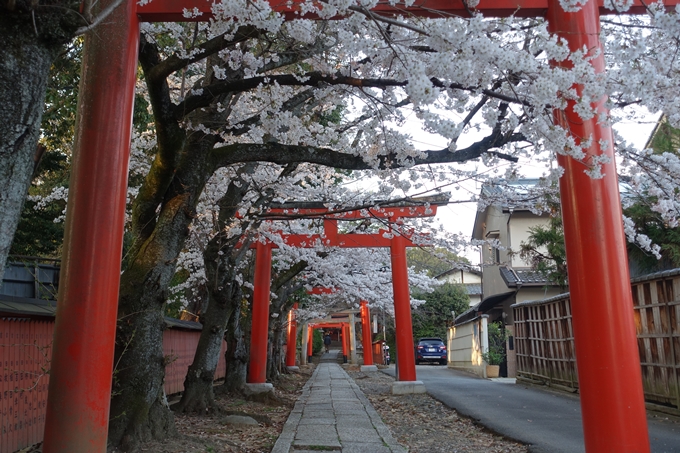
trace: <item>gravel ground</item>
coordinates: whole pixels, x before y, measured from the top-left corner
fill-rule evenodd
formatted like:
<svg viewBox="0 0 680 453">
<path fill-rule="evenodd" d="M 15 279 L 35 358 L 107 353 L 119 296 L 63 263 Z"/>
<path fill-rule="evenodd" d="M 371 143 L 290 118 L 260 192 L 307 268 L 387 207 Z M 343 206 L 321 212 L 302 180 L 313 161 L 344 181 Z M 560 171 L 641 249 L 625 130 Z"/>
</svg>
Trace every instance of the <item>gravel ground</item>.
<svg viewBox="0 0 680 453">
<path fill-rule="evenodd" d="M 408 447 L 410 453 L 528 453 L 526 446 L 494 434 L 466 418 L 458 416 L 456 412 L 426 394 L 393 396 L 390 388 L 395 379 L 383 373 L 363 373 L 353 366 L 347 371 L 366 395 L 400 444 Z M 266 453 L 270 452 L 303 386 L 313 371 L 313 367 L 303 366 L 299 374 L 283 375 L 275 390 L 280 403 L 270 405 L 249 401 L 233 396 L 219 398 L 220 405 L 228 412 L 242 412 L 259 418 L 260 422 L 257 426 L 229 425 L 223 423 L 225 414 L 204 417 L 177 415 L 178 437 L 145 444 L 142 450 L 156 453 L 215 452 Z"/>
<path fill-rule="evenodd" d="M 383 373 L 364 373 L 350 370 L 348 372 L 365 394 L 399 443 L 408 447 L 410 453 L 528 453 L 527 447 L 519 443 L 501 437 L 477 425 L 469 419 L 460 416 L 453 410 L 426 394 L 393 396 L 390 388 L 395 379 Z"/>
</svg>

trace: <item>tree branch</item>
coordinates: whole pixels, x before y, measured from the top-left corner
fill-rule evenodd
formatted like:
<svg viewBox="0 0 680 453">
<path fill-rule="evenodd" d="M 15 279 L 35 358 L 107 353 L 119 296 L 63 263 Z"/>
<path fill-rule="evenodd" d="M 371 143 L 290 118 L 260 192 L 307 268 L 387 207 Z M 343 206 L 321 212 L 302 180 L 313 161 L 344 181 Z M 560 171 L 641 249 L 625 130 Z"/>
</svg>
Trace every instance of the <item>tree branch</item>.
<svg viewBox="0 0 680 453">
<path fill-rule="evenodd" d="M 515 97 L 498 93 L 490 89 L 484 89 L 479 92 L 489 97 L 498 99 L 507 102 L 515 104 L 520 104 L 526 106 L 531 106 L 530 102 Z M 430 80 L 435 87 L 441 88 L 456 89 L 473 92 L 477 91 L 479 87 L 467 87 L 463 85 L 455 83 L 448 84 L 448 85 L 436 78 L 431 78 Z"/>
<path fill-rule="evenodd" d="M 308 101 L 313 98 L 314 94 L 313 90 L 309 89 L 300 92 L 293 96 L 281 105 L 281 111 L 291 111 L 300 110 L 303 105 Z M 228 129 L 234 136 L 239 136 L 250 131 L 250 127 L 258 125 L 261 123 L 261 113 L 258 113 L 248 118 L 230 126 Z"/>
<path fill-rule="evenodd" d="M 301 75 L 285 74 L 254 77 L 246 79 L 217 83 L 204 87 L 202 93 L 188 97 L 175 108 L 175 116 L 178 120 L 187 113 L 199 108 L 205 107 L 211 103 L 213 98 L 223 93 L 248 91 L 256 88 L 261 85 L 302 86 L 318 87 L 324 85 L 345 85 L 359 87 L 372 87 L 384 89 L 393 86 L 405 86 L 408 82 L 386 79 L 364 79 L 339 75 L 328 75 L 317 72 L 311 72 Z"/>
<path fill-rule="evenodd" d="M 276 293 L 285 285 L 289 283 L 292 279 L 306 269 L 308 265 L 307 261 L 302 260 L 297 262 L 287 269 L 281 272 L 272 282 L 271 286 L 271 290 Z"/>
<path fill-rule="evenodd" d="M 147 77 L 155 81 L 159 81 L 165 78 L 171 74 L 191 64 L 201 60 L 226 48 L 235 45 L 252 38 L 259 38 L 262 34 L 262 31 L 252 26 L 245 26 L 239 28 L 234 34 L 233 40 L 226 40 L 223 34 L 197 46 L 199 51 L 189 58 L 182 58 L 176 54 L 157 64 L 149 73 Z"/>
<path fill-rule="evenodd" d="M 337 74 L 333 75 L 323 74 L 319 72 L 310 72 L 303 75 L 284 74 L 254 77 L 246 79 L 216 83 L 209 86 L 204 87 L 202 93 L 189 96 L 175 108 L 175 116 L 178 120 L 187 113 L 199 108 L 205 107 L 211 103 L 212 99 L 218 95 L 229 92 L 240 92 L 254 89 L 261 85 L 300 86 L 319 87 L 325 85 L 344 85 L 363 88 L 374 88 L 385 89 L 389 87 L 403 87 L 408 85 L 408 80 L 360 78 Z M 507 102 L 529 106 L 529 102 L 515 97 L 499 93 L 489 89 L 482 89 L 481 94 Z M 480 91 L 478 87 L 468 87 L 455 83 L 446 85 L 438 79 L 432 77 L 431 81 L 435 87 L 441 88 L 456 89 L 474 92 Z"/>
<path fill-rule="evenodd" d="M 426 164 L 459 163 L 475 159 L 485 155 L 490 155 L 513 162 L 517 162 L 519 158 L 497 151 L 493 151 L 494 148 L 499 148 L 509 143 L 525 141 L 525 137 L 521 134 L 515 133 L 505 136 L 495 131 L 493 134 L 470 146 L 452 153 L 448 149 L 423 151 L 424 157 L 411 157 L 404 160 L 392 154 L 380 157 L 377 166 L 370 165 L 360 156 L 345 153 L 326 148 L 319 148 L 311 146 L 287 145 L 273 143 L 263 144 L 234 144 L 213 148 L 211 157 L 215 168 L 223 167 L 241 162 L 252 162 L 256 161 L 277 163 L 281 165 L 298 162 L 306 162 L 335 168 L 357 170 L 398 168 Z"/>
</svg>

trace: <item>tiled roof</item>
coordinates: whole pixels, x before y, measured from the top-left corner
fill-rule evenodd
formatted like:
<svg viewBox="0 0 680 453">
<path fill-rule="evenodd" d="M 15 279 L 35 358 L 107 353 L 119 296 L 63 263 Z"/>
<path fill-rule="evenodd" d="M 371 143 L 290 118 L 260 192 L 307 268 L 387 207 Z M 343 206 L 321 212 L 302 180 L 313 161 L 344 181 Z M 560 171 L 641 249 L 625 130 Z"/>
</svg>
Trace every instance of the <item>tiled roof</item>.
<svg viewBox="0 0 680 453">
<path fill-rule="evenodd" d="M 492 309 L 506 301 L 508 299 L 515 296 L 517 291 L 508 291 L 508 292 L 496 294 L 487 297 L 477 306 L 477 310 L 483 313 Z"/>
<path fill-rule="evenodd" d="M 56 301 L 50 301 L 17 297 L 4 295 L 0 295 L 0 318 L 21 318 L 32 317 L 30 318 L 41 317 L 54 318 L 56 313 Z M 181 320 L 165 316 L 165 324 L 170 328 L 178 328 L 194 330 L 201 330 L 203 325 L 197 322 Z"/>
<path fill-rule="evenodd" d="M 56 301 L 48 301 L 42 300 L 0 295 L 0 317 L 27 316 L 54 317 L 56 310 Z"/>
<path fill-rule="evenodd" d="M 474 319 L 479 315 L 487 311 L 492 309 L 510 297 L 513 297 L 516 293 L 516 291 L 510 291 L 508 292 L 494 295 L 486 298 L 482 301 L 456 317 L 454 323 L 457 326 L 468 322 Z"/>
<path fill-rule="evenodd" d="M 539 272 L 529 269 L 515 269 L 508 267 L 500 267 L 499 270 L 502 277 L 508 287 L 529 286 L 542 286 L 551 284 Z"/>
<path fill-rule="evenodd" d="M 468 322 L 476 318 L 479 304 L 477 304 L 459 315 L 457 315 L 454 321 L 454 325 L 460 325 Z"/>
<path fill-rule="evenodd" d="M 468 295 L 481 295 L 482 293 L 482 285 L 480 284 L 465 284 L 462 286 L 464 286 Z"/>
</svg>

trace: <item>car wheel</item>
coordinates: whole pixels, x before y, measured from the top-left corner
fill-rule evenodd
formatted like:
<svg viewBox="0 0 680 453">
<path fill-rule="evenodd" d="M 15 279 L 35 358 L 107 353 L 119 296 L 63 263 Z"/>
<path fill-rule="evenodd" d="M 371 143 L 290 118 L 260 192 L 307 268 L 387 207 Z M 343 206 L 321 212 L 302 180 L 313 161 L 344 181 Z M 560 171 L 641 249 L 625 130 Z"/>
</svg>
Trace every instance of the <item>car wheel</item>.
<svg viewBox="0 0 680 453">
<path fill-rule="evenodd" d="M 440 360 L 439 364 L 442 365 L 447 365 L 447 361 L 445 360 Z"/>
<path fill-rule="evenodd" d="M 416 365 L 419 365 L 420 363 L 420 361 L 416 359 L 415 362 Z"/>
</svg>

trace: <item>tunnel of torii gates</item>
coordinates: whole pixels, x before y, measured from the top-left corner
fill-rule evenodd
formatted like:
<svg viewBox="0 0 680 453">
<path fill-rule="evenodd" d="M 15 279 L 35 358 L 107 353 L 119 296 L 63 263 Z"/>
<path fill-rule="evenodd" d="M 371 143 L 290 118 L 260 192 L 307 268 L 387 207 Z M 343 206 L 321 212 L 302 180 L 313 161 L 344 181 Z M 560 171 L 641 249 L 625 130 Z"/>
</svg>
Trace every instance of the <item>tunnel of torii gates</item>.
<svg viewBox="0 0 680 453">
<path fill-rule="evenodd" d="M 333 212 L 319 203 L 299 203 L 285 207 L 269 209 L 265 215 L 267 219 L 323 218 L 323 234 L 286 234 L 279 231 L 275 233 L 290 247 L 313 248 L 317 246 L 347 248 L 369 248 L 390 247 L 395 319 L 397 352 L 413 350 L 413 343 L 406 247 L 419 245 L 412 240 L 418 235 L 411 232 L 381 229 L 376 233 L 338 233 L 338 220 L 380 219 L 391 225 L 397 225 L 405 218 L 431 217 L 436 215 L 437 207 L 448 202 L 448 196 L 413 198 L 413 202 L 337 212 Z M 247 377 L 247 384 L 252 392 L 267 391 L 273 386 L 266 381 L 272 250 L 275 246 L 273 242 L 257 240 L 252 246 L 256 249 L 249 367 Z M 394 392 L 424 391 L 423 383 L 416 380 L 414 354 L 404 353 L 397 362 L 399 381 L 395 383 Z M 295 337 L 289 328 L 287 355 L 291 349 L 290 345 L 295 343 Z M 362 328 L 365 312 L 368 317 L 368 308 L 364 300 L 362 304 Z M 371 345 L 370 330 L 363 329 L 364 335 L 369 334 L 367 344 Z M 324 289 L 315 288 L 314 294 L 322 294 Z M 371 360 L 364 365 L 373 365 L 370 353 Z"/>
<path fill-rule="evenodd" d="M 203 20 L 210 19 L 210 0 L 156 0 L 141 6 L 134 0 L 123 0 L 110 17 L 86 34 L 73 155 L 68 208 L 47 407 L 44 446 L 45 453 L 105 452 L 106 446 L 127 183 L 133 103 L 136 78 L 140 22 Z M 583 172 L 582 164 L 566 156 L 557 155 L 558 164 L 565 169 L 560 185 L 584 432 L 586 451 L 649 452 L 649 446 L 641 374 L 633 314 L 611 129 L 595 120 L 581 120 L 569 100 L 566 110 L 554 112 L 554 122 L 569 128 L 578 143 L 582 137 L 593 137 L 587 156 L 604 154 L 610 158 L 602 179 L 592 179 Z M 557 0 L 480 0 L 478 6 L 468 9 L 462 0 L 417 0 L 413 6 L 381 4 L 372 9 L 375 14 L 439 17 L 450 15 L 468 17 L 471 9 L 492 17 L 546 17 L 551 31 L 568 42 L 572 51 L 586 47 L 594 55 L 590 62 L 599 74 L 605 71 L 604 52 L 599 52 L 600 13 L 614 13 L 603 7 L 603 0 L 588 0 L 578 12 L 565 12 Z M 298 17 L 295 0 L 270 0 L 273 8 L 291 19 Z M 640 0 L 624 14 L 646 14 L 646 7 Z M 192 20 L 184 17 L 182 11 L 196 8 L 205 14 Z M 116 0 L 101 0 L 96 7 L 104 9 Z M 606 114 L 603 98 L 593 105 Z M 667 8 L 680 0 L 665 0 Z M 608 143 L 606 149 L 600 150 L 600 143 Z"/>
<path fill-rule="evenodd" d="M 312 320 L 307 323 L 307 332 L 303 337 L 302 351 L 306 353 L 301 357 L 311 363 L 313 353 L 312 346 L 314 329 L 339 329 L 341 334 L 343 362 L 348 363 L 348 352 L 356 350 L 356 337 L 353 327 L 355 322 L 353 313 L 348 313 L 348 322 L 342 319 L 330 320 Z M 363 364 L 360 371 L 377 371 L 373 358 L 372 340 L 370 316 L 370 311 L 367 300 L 360 300 L 360 312 L 362 328 L 363 358 Z M 288 317 L 288 344 L 286 352 L 286 367 L 291 371 L 299 368 L 295 365 L 296 353 L 296 348 L 290 348 L 291 344 L 295 345 L 297 324 L 296 317 L 297 304 L 295 304 Z M 309 293 L 314 294 L 331 294 L 335 292 L 335 288 L 315 288 Z M 353 358 L 352 363 L 357 364 Z"/>
<path fill-rule="evenodd" d="M 341 320 L 310 320 L 305 323 L 307 332 L 302 334 L 302 339 L 300 363 L 311 363 L 313 352 L 313 330 L 329 328 L 337 330 L 339 329 L 342 343 L 343 362 L 347 364 L 348 352 L 351 348 L 350 344 L 353 339 L 349 331 L 350 324 L 354 322 L 353 317 L 348 314 L 349 321 Z M 286 369 L 290 371 L 295 371 L 299 370 L 296 360 L 297 329 L 298 325 L 297 315 L 298 303 L 295 303 L 288 314 L 287 323 L 287 342 L 285 360 Z M 361 314 L 362 330 L 370 325 L 370 312 L 366 301 L 361 301 Z M 309 294 L 332 294 L 336 292 L 336 288 L 316 287 L 306 292 Z M 368 370 L 362 366 L 363 371 L 372 371 L 377 369 L 373 364 L 372 350 L 370 355 L 367 359 L 366 356 L 364 365 L 372 367 Z M 366 341 L 366 334 L 364 333 L 361 340 Z M 371 335 L 369 330 L 368 335 L 369 342 L 372 338 Z"/>
<path fill-rule="evenodd" d="M 339 329 L 341 334 L 343 362 L 348 363 L 348 352 L 356 349 L 355 335 L 350 327 L 355 323 L 353 314 L 348 313 L 348 321 L 341 319 L 335 319 L 311 320 L 307 322 L 307 332 L 303 336 L 301 362 L 311 362 L 313 352 L 312 347 L 314 329 Z M 372 348 L 365 349 L 367 344 L 372 345 L 372 336 L 370 328 L 370 311 L 367 300 L 360 300 L 360 310 L 362 329 L 362 341 L 364 345 L 364 363 L 361 367 L 361 371 L 377 371 L 377 367 L 374 365 Z M 289 312 L 287 322 L 287 345 L 285 363 L 288 370 L 293 371 L 300 369 L 296 366 L 296 348 L 289 345 L 296 345 L 297 333 L 297 323 L 296 312 L 299 304 L 295 303 L 293 307 Z M 308 294 L 332 294 L 337 292 L 337 288 L 316 287 L 308 291 Z"/>
</svg>

